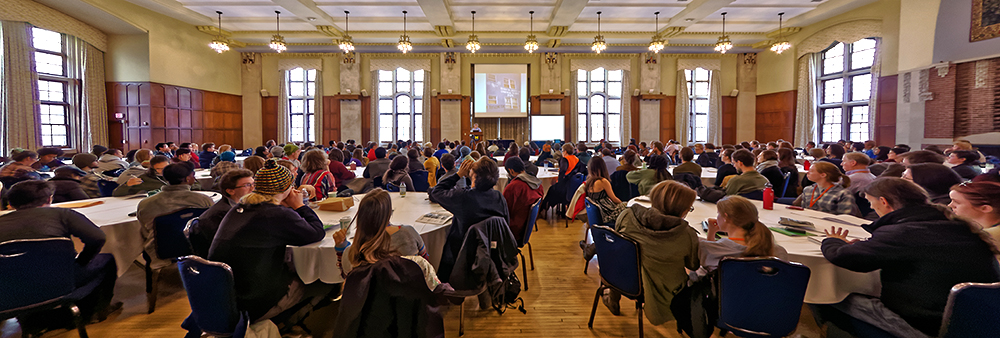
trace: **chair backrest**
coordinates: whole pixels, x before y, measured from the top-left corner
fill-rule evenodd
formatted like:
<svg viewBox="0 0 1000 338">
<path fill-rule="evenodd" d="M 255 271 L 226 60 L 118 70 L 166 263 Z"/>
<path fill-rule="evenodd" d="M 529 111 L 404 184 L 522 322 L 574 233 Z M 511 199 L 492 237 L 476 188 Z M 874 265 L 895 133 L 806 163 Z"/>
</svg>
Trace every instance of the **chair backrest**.
<svg viewBox="0 0 1000 338">
<path fill-rule="evenodd" d="M 528 243 L 538 216 L 542 199 L 540 198 L 533 203 L 529 215 L 529 217 L 525 226 L 524 235 L 522 239 L 519 244 L 519 247 L 522 247 Z"/>
<path fill-rule="evenodd" d="M 154 218 L 156 249 L 156 255 L 161 259 L 168 259 L 191 255 L 191 246 L 184 233 L 184 230 L 190 220 L 199 216 L 207 209 L 193 208 L 188 208 Z"/>
<path fill-rule="evenodd" d="M 748 199 L 755 200 L 763 200 L 763 190 L 755 190 L 757 191 L 752 191 L 747 193 L 739 194 L 739 195 Z"/>
<path fill-rule="evenodd" d="M 400 187 L 392 183 L 386 183 L 385 186 L 385 190 L 388 192 L 398 192 L 400 191 Z"/>
<path fill-rule="evenodd" d="M 45 238 L 43 239 L 25 239 L 8 241 L 0 244 L 0 296 L 0 314 L 59 298 L 68 295 L 75 289 L 74 269 L 76 252 L 72 241 L 68 238 Z"/>
<path fill-rule="evenodd" d="M 610 175 L 610 180 L 614 194 L 621 200 L 624 201 L 630 200 L 639 195 L 632 195 L 632 184 L 628 182 L 626 176 L 629 171 L 623 170 L 618 170 Z M 636 192 L 638 191 L 636 185 Z"/>
<path fill-rule="evenodd" d="M 969 337 L 983 337 L 995 335 L 1000 329 L 1000 323 L 996 319 L 1000 314 L 1000 283 L 983 284 L 979 283 L 963 283 L 956 285 L 951 289 L 945 309 L 939 337 L 944 338 Z"/>
<path fill-rule="evenodd" d="M 636 241 L 625 237 L 608 227 L 604 226 L 591 226 L 591 233 L 593 237 L 600 266 L 600 275 L 605 284 L 615 289 L 630 298 L 642 297 L 643 291 L 640 268 L 641 267 L 640 246 Z"/>
<path fill-rule="evenodd" d="M 735 333 L 739 336 L 762 336 L 758 333 L 764 333 L 771 336 L 782 337 L 788 336 L 795 330 L 798 323 L 806 289 L 810 274 L 810 269 L 801 264 L 786 262 L 773 257 L 762 258 L 724 258 L 719 265 L 720 279 L 719 283 L 720 315 L 716 326 Z"/>
<path fill-rule="evenodd" d="M 100 193 L 102 197 L 108 197 L 112 196 L 113 192 L 119 185 L 117 182 L 108 180 L 98 180 L 98 186 Z"/>
<path fill-rule="evenodd" d="M 585 208 L 587 216 L 588 223 L 592 226 L 597 225 L 604 225 L 602 222 L 603 217 L 600 208 L 592 202 L 589 198 L 585 198 Z"/>
<path fill-rule="evenodd" d="M 236 325 L 239 320 L 239 314 L 236 304 L 236 297 L 234 287 L 234 280 L 231 268 L 223 263 L 209 261 L 197 256 L 186 256 L 180 258 L 177 265 L 185 291 L 187 295 L 192 313 L 198 325 L 204 332 L 218 336 L 227 336 L 234 332 Z"/>
<path fill-rule="evenodd" d="M 422 170 L 409 173 L 412 182 L 414 187 L 415 191 L 420 192 L 427 192 L 429 189 L 429 185 L 428 178 L 429 172 L 425 170 Z"/>
<path fill-rule="evenodd" d="M 584 174 L 580 173 L 577 173 L 573 175 L 566 178 L 569 180 L 567 181 L 566 200 L 571 200 L 577 189 L 584 183 L 586 178 Z"/>
<path fill-rule="evenodd" d="M 692 189 L 697 189 L 703 185 L 701 178 L 692 173 L 688 172 L 678 172 L 673 174 L 673 180 L 683 183 L 687 185 Z"/>
</svg>

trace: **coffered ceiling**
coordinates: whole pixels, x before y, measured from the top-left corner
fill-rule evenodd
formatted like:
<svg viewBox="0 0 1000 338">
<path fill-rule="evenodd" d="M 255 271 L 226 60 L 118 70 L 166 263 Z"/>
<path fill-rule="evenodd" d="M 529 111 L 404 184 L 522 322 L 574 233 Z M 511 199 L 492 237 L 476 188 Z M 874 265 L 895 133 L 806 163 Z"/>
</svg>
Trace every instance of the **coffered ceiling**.
<svg viewBox="0 0 1000 338">
<path fill-rule="evenodd" d="M 248 44 L 237 50 L 267 52 L 267 43 L 275 31 L 275 11 L 280 11 L 281 33 L 289 44 L 289 52 L 335 52 L 337 40 L 347 28 L 344 11 L 350 11 L 350 31 L 359 52 L 393 52 L 403 29 L 403 10 L 407 11 L 407 31 L 414 45 L 414 52 L 464 51 L 464 45 L 472 31 L 472 11 L 476 11 L 475 29 L 483 46 L 481 52 L 524 52 L 522 47 L 529 30 L 529 11 L 534 11 L 534 31 L 542 47 L 540 51 L 587 52 L 598 30 L 598 11 L 602 12 L 599 26 L 609 45 L 607 52 L 641 53 L 657 31 L 669 41 L 664 53 L 710 53 L 722 29 L 722 13 L 727 11 L 726 30 L 736 47 L 733 52 L 760 51 L 769 39 L 768 34 L 778 30 L 778 13 L 783 12 L 787 34 L 796 32 L 796 27 L 802 27 L 876 1 L 872 0 L 465 0 L 388 0 L 374 1 L 352 0 L 126 0 L 138 5 L 197 26 L 216 26 L 216 11 L 223 11 L 222 29 L 232 33 L 231 39 Z M 658 28 L 654 23 L 654 12 L 660 12 Z M 210 32 L 215 28 L 203 27 L 203 31 Z"/>
</svg>

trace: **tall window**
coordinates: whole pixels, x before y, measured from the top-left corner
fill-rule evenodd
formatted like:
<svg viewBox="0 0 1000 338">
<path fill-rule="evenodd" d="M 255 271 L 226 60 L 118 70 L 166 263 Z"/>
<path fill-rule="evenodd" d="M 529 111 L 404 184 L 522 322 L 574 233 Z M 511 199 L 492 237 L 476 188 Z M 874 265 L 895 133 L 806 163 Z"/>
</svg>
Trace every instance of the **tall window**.
<svg viewBox="0 0 1000 338">
<path fill-rule="evenodd" d="M 864 141 L 869 139 L 869 107 L 872 81 L 871 68 L 874 61 L 876 40 L 867 38 L 851 43 L 837 43 L 817 56 L 820 60 L 817 64 L 819 100 L 817 107 L 822 142 L 835 142 L 841 139 L 856 141 Z"/>
<path fill-rule="evenodd" d="M 391 142 L 398 140 L 421 142 L 423 138 L 422 131 L 422 114 L 424 83 L 424 70 L 416 70 L 411 72 L 401 68 L 392 71 L 378 70 L 378 84 L 379 142 Z"/>
<path fill-rule="evenodd" d="M 288 71 L 288 107 L 290 131 L 290 140 L 293 142 L 300 142 L 313 141 L 314 127 L 316 76 L 316 70 L 312 69 L 295 68 Z"/>
<path fill-rule="evenodd" d="M 688 87 L 689 107 L 689 141 L 707 143 L 710 82 L 710 71 L 701 68 L 697 68 L 693 70 L 686 70 L 685 73 Z"/>
<path fill-rule="evenodd" d="M 592 71 L 578 70 L 578 139 L 595 142 L 603 139 L 610 142 L 620 142 L 621 138 L 622 88 L 623 70 L 607 70 L 603 68 L 598 68 Z"/>
<path fill-rule="evenodd" d="M 78 83 L 73 78 L 67 57 L 65 37 L 60 33 L 32 27 L 32 45 L 34 50 L 35 70 L 38 75 L 38 94 L 40 102 L 40 126 L 42 145 L 48 147 L 70 147 L 71 113 L 75 108 L 73 90 Z"/>
</svg>

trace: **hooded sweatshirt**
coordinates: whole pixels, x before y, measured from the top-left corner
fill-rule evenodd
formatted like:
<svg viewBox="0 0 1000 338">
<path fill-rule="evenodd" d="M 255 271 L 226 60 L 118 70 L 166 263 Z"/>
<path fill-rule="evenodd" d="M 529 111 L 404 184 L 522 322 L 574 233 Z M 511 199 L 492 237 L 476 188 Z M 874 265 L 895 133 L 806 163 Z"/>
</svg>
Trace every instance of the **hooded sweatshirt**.
<svg viewBox="0 0 1000 338">
<path fill-rule="evenodd" d="M 507 203 L 508 211 L 510 218 L 509 228 L 519 244 L 523 245 L 524 232 L 527 226 L 533 226 L 526 223 L 529 218 L 532 205 L 544 195 L 541 185 L 541 180 L 523 171 L 522 173 L 510 180 L 503 191 L 503 195 Z"/>
<path fill-rule="evenodd" d="M 621 212 L 616 223 L 616 230 L 625 236 L 639 242 L 642 262 L 641 272 L 645 299 L 645 316 L 652 324 L 659 325 L 674 319 L 670 306 L 672 299 L 686 284 L 688 277 L 685 268 L 695 270 L 700 266 L 699 257 L 699 242 L 695 230 L 689 226 L 687 221 L 679 217 L 663 214 L 655 209 L 636 204 Z"/>
<path fill-rule="evenodd" d="M 130 167 L 129 163 L 125 161 L 121 158 L 117 156 L 109 154 L 105 154 L 100 157 L 98 166 L 97 171 L 100 172 L 110 171 L 120 169 L 127 169 Z"/>
</svg>

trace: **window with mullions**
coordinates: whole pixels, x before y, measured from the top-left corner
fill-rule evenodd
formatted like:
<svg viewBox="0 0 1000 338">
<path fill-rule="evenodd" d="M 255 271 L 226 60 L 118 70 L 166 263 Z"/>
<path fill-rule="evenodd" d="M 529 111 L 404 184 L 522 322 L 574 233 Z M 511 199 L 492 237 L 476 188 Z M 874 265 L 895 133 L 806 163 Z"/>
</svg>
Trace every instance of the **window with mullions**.
<svg viewBox="0 0 1000 338">
<path fill-rule="evenodd" d="M 710 82 L 710 71 L 701 68 L 697 68 L 693 70 L 686 70 L 685 73 L 688 87 L 689 109 L 689 141 L 703 143 L 707 142 Z"/>
<path fill-rule="evenodd" d="M 316 70 L 312 69 L 295 68 L 288 71 L 288 105 L 290 136 L 290 141 L 295 142 L 300 142 L 313 141 L 315 102 L 316 76 Z"/>
<path fill-rule="evenodd" d="M 40 113 L 40 133 L 43 146 L 70 148 L 71 112 L 73 108 L 71 90 L 76 84 L 67 60 L 66 43 L 65 37 L 60 33 L 32 27 L 32 46 L 34 51 L 35 65 L 35 70 L 38 76 L 38 90 Z"/>
<path fill-rule="evenodd" d="M 400 67 L 395 70 L 378 70 L 378 102 L 379 124 L 378 141 L 383 142 L 393 142 L 397 140 L 412 140 L 419 143 L 423 140 L 422 129 L 422 116 L 424 84 L 424 70 L 409 71 Z"/>
<path fill-rule="evenodd" d="M 623 70 L 607 70 L 603 68 L 598 68 L 592 71 L 578 70 L 577 92 L 578 100 L 578 139 L 593 142 L 597 142 L 603 139 L 609 142 L 620 142 L 621 138 L 622 86 Z"/>
<path fill-rule="evenodd" d="M 821 142 L 835 142 L 842 139 L 857 141 L 864 141 L 869 139 L 870 124 L 869 107 L 871 96 L 872 77 L 871 70 L 874 61 L 876 40 L 871 38 L 865 38 L 852 43 L 837 43 L 823 52 L 817 53 L 817 75 L 818 101 L 817 108 Z"/>
</svg>

